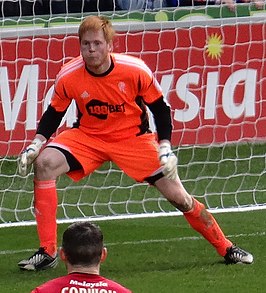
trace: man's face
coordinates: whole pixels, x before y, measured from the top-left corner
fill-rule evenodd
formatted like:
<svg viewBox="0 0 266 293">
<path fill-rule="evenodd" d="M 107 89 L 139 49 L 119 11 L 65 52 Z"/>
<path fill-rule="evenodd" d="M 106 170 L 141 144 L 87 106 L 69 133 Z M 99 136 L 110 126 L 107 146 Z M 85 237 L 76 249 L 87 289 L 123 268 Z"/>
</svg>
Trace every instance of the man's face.
<svg viewBox="0 0 266 293">
<path fill-rule="evenodd" d="M 80 44 L 81 53 L 88 69 L 96 73 L 102 73 L 106 71 L 110 66 L 109 59 L 109 54 L 111 50 L 111 45 L 107 43 L 104 37 L 104 34 L 102 30 L 96 31 L 90 30 L 85 33 L 82 37 Z"/>
</svg>

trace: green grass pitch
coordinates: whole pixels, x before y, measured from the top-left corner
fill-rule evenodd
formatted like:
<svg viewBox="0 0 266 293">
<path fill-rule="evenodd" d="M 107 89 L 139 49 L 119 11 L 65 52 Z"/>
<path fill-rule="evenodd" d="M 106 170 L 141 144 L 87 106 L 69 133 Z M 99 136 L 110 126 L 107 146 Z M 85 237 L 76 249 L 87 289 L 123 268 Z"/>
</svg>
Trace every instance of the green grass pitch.
<svg viewBox="0 0 266 293">
<path fill-rule="evenodd" d="M 254 254 L 254 265 L 232 265 L 226 266 L 221 258 L 206 240 L 202 239 L 199 234 L 192 230 L 182 216 L 124 220 L 102 221 L 98 222 L 104 233 L 109 255 L 106 262 L 102 264 L 101 274 L 117 281 L 130 288 L 135 293 L 211 293 L 215 292 L 238 293 L 255 293 L 266 292 L 265 219 L 265 210 L 259 211 L 215 214 L 224 232 L 235 243 Z M 243 205 L 255 203 L 265 205 L 266 201 L 265 193 L 266 177 L 265 144 L 254 145 L 247 144 L 226 147 L 204 148 L 185 148 L 179 151 L 179 166 L 178 171 L 187 190 L 193 194 L 212 193 L 207 199 L 211 207 L 221 207 L 221 193 L 227 196 L 222 196 L 224 205 L 230 206 L 237 203 Z M 55 269 L 39 272 L 25 272 L 18 269 L 17 262 L 30 255 L 39 247 L 35 225 L 22 227 L 0 228 L 0 293 L 28 293 L 36 286 L 50 279 L 66 273 L 62 261 Z M 11 210 L 2 209 L 0 215 L 7 221 L 14 221 L 13 209 L 19 210 L 20 220 L 32 220 L 33 216 L 27 209 L 24 213 L 24 208 L 30 206 L 32 199 L 32 181 L 14 175 L 17 168 L 13 161 L 0 159 L 0 184 L 1 188 L 0 199 L 2 206 Z M 110 190 L 102 187 L 104 182 L 104 187 L 114 183 L 127 186 L 128 182 L 122 182 L 116 177 L 117 173 L 113 172 L 114 176 L 96 175 L 90 179 L 93 184 L 100 187 L 97 196 L 105 202 Z M 68 188 L 67 193 L 67 200 L 75 204 L 76 198 L 80 196 L 75 189 Z M 142 208 L 141 189 L 134 188 L 131 195 Z M 86 204 L 95 197 L 93 189 L 81 195 Z M 58 245 L 66 224 L 59 224 L 58 229 Z M 59 182 L 58 187 L 62 189 L 70 183 L 64 179 Z M 113 192 L 113 199 L 124 201 L 123 196 Z M 153 202 L 147 202 L 147 209 L 152 211 L 156 208 Z M 115 204 L 118 213 L 123 213 L 124 207 Z M 73 207 L 67 215 L 76 215 L 77 211 Z M 63 216 L 62 209 L 58 209 L 58 217 Z M 92 214 L 87 205 L 87 218 Z M 18 196 L 22 205 L 16 205 Z M 138 212 L 139 206 L 134 207 L 134 212 Z M 90 181 L 85 181 L 84 186 L 90 184 Z M 59 203 L 63 195 L 59 193 Z M 99 210 L 100 214 L 104 215 L 105 211 Z"/>
<path fill-rule="evenodd" d="M 98 222 L 105 235 L 105 241 L 109 254 L 106 262 L 102 264 L 101 274 L 115 280 L 132 289 L 133 293 L 186 292 L 192 293 L 223 292 L 242 293 L 265 292 L 266 284 L 266 266 L 265 245 L 266 241 L 265 228 L 265 211 L 260 211 L 218 214 L 214 215 L 223 229 L 225 234 L 229 236 L 231 240 L 254 254 L 255 262 L 251 265 L 225 265 L 222 258 L 217 254 L 207 241 L 201 238 L 199 234 L 192 230 L 182 216 L 127 220 L 119 220 Z M 65 274 L 65 269 L 62 262 L 54 269 L 38 272 L 25 272 L 18 269 L 17 262 L 23 258 L 32 254 L 38 246 L 35 226 L 22 227 L 0 228 L 0 292 L 7 293 L 16 292 L 23 293 L 30 292 L 35 286 L 52 278 Z M 67 224 L 63 224 L 58 226 L 59 246 L 62 233 Z"/>
</svg>

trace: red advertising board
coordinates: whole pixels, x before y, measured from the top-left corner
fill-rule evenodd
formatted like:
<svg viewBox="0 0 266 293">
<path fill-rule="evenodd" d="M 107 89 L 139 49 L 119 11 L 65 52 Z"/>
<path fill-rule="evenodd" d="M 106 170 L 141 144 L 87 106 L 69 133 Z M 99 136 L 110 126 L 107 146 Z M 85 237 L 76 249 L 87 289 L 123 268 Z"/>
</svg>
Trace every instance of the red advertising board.
<svg viewBox="0 0 266 293">
<path fill-rule="evenodd" d="M 266 135 L 266 65 L 266 46 L 265 42 L 266 28 L 264 23 L 250 24 L 231 24 L 220 26 L 203 26 L 197 27 L 124 33 L 119 32 L 115 44 L 115 52 L 124 52 L 138 56 L 145 60 L 152 70 L 160 83 L 172 109 L 174 130 L 172 145 L 189 145 L 230 143 L 250 140 L 255 141 L 264 139 Z M 62 64 L 79 54 L 78 36 L 70 35 L 52 35 L 54 36 L 24 37 L 13 39 L 1 39 L 0 96 L 0 156 L 19 154 L 24 147 L 32 138 L 36 129 L 37 123 L 50 98 L 55 77 Z"/>
</svg>

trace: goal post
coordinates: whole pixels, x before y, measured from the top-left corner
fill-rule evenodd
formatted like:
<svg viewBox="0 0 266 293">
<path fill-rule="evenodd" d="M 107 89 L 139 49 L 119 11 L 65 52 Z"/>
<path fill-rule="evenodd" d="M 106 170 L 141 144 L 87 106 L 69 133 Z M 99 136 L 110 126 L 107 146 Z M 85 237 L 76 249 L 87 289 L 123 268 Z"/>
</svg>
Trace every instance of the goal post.
<svg viewBox="0 0 266 293">
<path fill-rule="evenodd" d="M 232 17 L 217 18 L 217 11 L 224 8 L 212 7 L 217 10 L 213 18 L 205 17 L 196 9 L 185 17 L 178 10 L 160 11 L 138 19 L 112 18 L 117 34 L 113 50 L 142 58 L 152 70 L 162 87 L 164 94 L 171 106 L 174 130 L 172 143 L 178 158 L 178 172 L 187 190 L 205 204 L 211 212 L 225 212 L 254 210 L 266 208 L 266 163 L 265 158 L 266 114 L 266 21 L 262 13 L 254 16 Z M 55 77 L 62 65 L 80 53 L 77 32 L 80 18 L 69 18 L 73 21 L 55 22 L 46 20 L 30 27 L 24 24 L 13 26 L 2 26 L 0 30 L 1 37 L 0 96 L 0 227 L 15 225 L 34 225 L 33 196 L 33 172 L 24 178 L 17 173 L 17 157 L 32 139 L 41 115 L 49 103 L 52 93 Z M 76 184 L 63 175 L 57 180 L 58 198 L 58 222 L 71 222 L 76 219 L 82 220 L 88 218 L 95 220 L 176 215 L 180 214 L 153 188 L 144 183 L 137 183 L 128 177 L 112 163 L 108 162 L 94 173 Z M 75 105 L 72 104 L 60 128 L 71 127 L 75 119 Z M 178 14 L 180 19 L 172 21 Z"/>
</svg>

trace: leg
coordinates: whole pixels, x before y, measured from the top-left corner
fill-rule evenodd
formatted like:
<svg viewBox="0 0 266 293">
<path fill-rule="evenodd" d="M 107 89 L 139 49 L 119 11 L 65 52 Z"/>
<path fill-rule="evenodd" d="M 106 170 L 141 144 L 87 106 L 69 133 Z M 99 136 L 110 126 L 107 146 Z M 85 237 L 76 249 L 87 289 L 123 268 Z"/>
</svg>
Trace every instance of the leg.
<svg viewBox="0 0 266 293">
<path fill-rule="evenodd" d="M 34 181 L 34 201 L 35 215 L 37 224 L 37 228 L 40 244 L 40 249 L 32 256 L 29 259 L 20 261 L 18 264 L 21 269 L 28 270 L 37 270 L 49 268 L 55 266 L 57 263 L 57 226 L 56 222 L 57 202 L 56 179 L 59 175 L 63 174 L 69 171 L 69 166 L 63 153 L 56 149 L 47 147 L 37 158 L 34 165 L 34 170 L 35 174 Z"/>
<path fill-rule="evenodd" d="M 52 180 L 38 181 L 36 178 L 34 181 L 34 192 L 35 196 L 34 203 L 34 207 L 35 217 L 37 225 L 37 230 L 40 243 L 39 246 L 44 248 L 46 253 L 47 253 L 53 257 L 55 257 L 57 250 L 57 229 L 56 220 L 57 204 L 57 200 L 56 181 Z"/>
<path fill-rule="evenodd" d="M 131 177 L 138 181 L 147 180 L 150 184 L 154 184 L 157 188 L 166 198 L 172 204 L 181 211 L 183 212 L 187 220 L 192 227 L 203 235 L 216 249 L 220 255 L 225 256 L 227 248 L 232 246 L 232 243 L 228 240 L 226 238 L 213 217 L 205 208 L 204 206 L 194 199 L 188 193 L 183 186 L 179 178 L 175 180 L 171 180 L 164 176 L 160 170 L 161 167 L 158 158 L 158 149 L 156 146 L 153 135 L 143 135 L 133 139 L 127 140 L 125 145 L 119 144 L 111 149 L 112 160 L 116 162 L 119 167 Z M 143 174 L 152 174 L 148 177 Z M 124 157 L 120 155 L 124 153 Z"/>
<path fill-rule="evenodd" d="M 102 157 L 102 152 L 97 150 L 103 150 L 102 144 L 99 147 L 99 141 L 89 137 L 77 129 L 71 129 L 63 132 L 58 136 L 39 154 L 34 163 L 34 203 L 38 234 L 40 242 L 40 249 L 31 257 L 18 263 L 19 267 L 26 270 L 37 270 L 50 268 L 56 265 L 57 257 L 56 253 L 57 247 L 57 227 L 56 222 L 57 200 L 56 181 L 57 177 L 65 173 L 75 181 L 77 181 L 91 173 L 107 159 Z M 66 146 L 67 150 L 60 148 L 60 146 Z"/>
<path fill-rule="evenodd" d="M 204 205 L 195 200 L 184 188 L 178 176 L 176 180 L 171 180 L 163 176 L 158 156 L 158 146 L 153 134 L 146 134 L 126 140 L 124 143 L 117 143 L 109 150 L 110 158 L 129 176 L 140 182 L 145 181 L 149 182 L 151 185 L 155 185 L 157 188 L 171 204 L 184 213 L 185 218 L 193 228 L 204 236 L 215 248 L 220 255 L 228 259 L 228 262 L 234 262 L 251 263 L 253 259 L 252 255 L 247 253 L 232 245 L 231 241 L 227 239 L 212 215 L 205 209 Z"/>
<path fill-rule="evenodd" d="M 169 179 L 165 177 L 163 177 L 156 181 L 155 185 L 162 194 L 166 197 L 169 202 L 181 211 L 182 211 L 186 219 L 191 226 L 193 228 L 203 236 L 216 250 L 218 254 L 225 258 L 227 262 L 232 263 L 240 262 L 245 263 L 252 263 L 253 259 L 252 255 L 234 246 L 231 241 L 227 239 L 212 214 L 207 211 L 204 205 L 188 194 L 181 182 L 179 178 L 175 181 Z M 232 249 L 238 250 L 232 253 Z"/>
<path fill-rule="evenodd" d="M 55 256 L 57 249 L 57 227 L 56 222 L 57 202 L 56 179 L 59 175 L 66 173 L 69 169 L 67 161 L 63 153 L 56 149 L 47 147 L 37 158 L 34 167 L 35 174 L 34 183 L 34 202 L 35 214 L 37 225 L 37 229 L 40 242 L 40 247 L 44 247 L 46 252 L 51 256 Z"/>
</svg>

